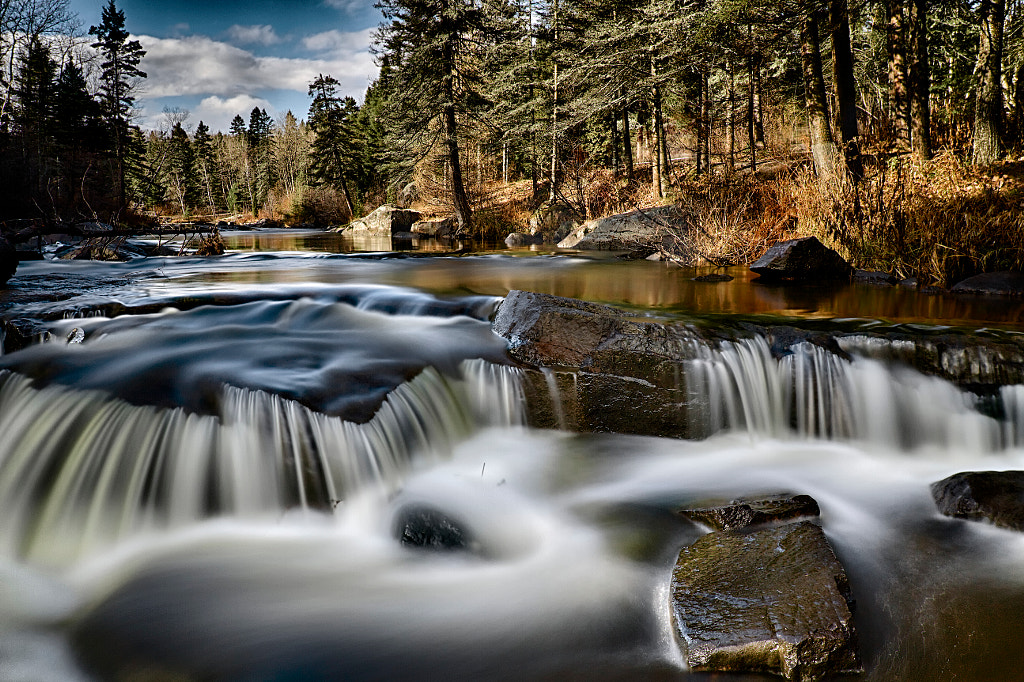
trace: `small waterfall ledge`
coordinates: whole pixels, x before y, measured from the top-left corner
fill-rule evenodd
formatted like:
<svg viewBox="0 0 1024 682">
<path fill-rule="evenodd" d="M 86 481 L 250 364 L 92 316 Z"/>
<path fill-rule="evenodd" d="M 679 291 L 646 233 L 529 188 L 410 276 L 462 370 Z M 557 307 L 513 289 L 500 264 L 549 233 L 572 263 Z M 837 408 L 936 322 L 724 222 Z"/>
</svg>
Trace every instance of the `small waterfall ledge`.
<svg viewBox="0 0 1024 682">
<path fill-rule="evenodd" d="M 978 344 L 951 334 L 911 338 L 905 332 L 889 335 L 812 333 L 787 327 L 701 330 L 691 326 L 644 321 L 615 308 L 541 294 L 513 291 L 499 309 L 494 330 L 509 340 L 511 356 L 523 364 L 530 424 L 549 428 L 564 424 L 571 430 L 615 432 L 701 439 L 728 428 L 770 437 L 811 437 L 872 442 L 905 449 L 931 445 L 983 453 L 1024 444 L 1024 337 L 997 338 Z M 558 405 L 551 403 L 552 385 L 557 386 Z"/>
<path fill-rule="evenodd" d="M 224 386 L 218 415 L 198 415 L 182 410 L 133 405 L 100 391 L 80 390 L 54 385 L 37 390 L 29 379 L 9 371 L 0 375 L 0 503 L 6 511 L 0 523 L 0 553 L 49 564 L 62 564 L 140 532 L 184 526 L 213 516 L 272 517 L 293 508 L 329 510 L 357 489 L 370 485 L 393 492 L 415 466 L 447 457 L 455 443 L 487 426 L 509 427 L 523 423 L 523 398 L 518 369 L 477 360 L 463 361 L 459 377 L 448 377 L 430 367 L 392 392 L 372 419 L 361 425 L 316 412 L 297 403 L 263 391 Z"/>
</svg>

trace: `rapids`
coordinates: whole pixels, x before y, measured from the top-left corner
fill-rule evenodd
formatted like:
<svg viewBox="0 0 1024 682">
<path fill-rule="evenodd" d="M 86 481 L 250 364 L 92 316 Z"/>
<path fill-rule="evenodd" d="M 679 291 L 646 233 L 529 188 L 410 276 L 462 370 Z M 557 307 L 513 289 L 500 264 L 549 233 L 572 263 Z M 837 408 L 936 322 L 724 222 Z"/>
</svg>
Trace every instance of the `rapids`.
<svg viewBox="0 0 1024 682">
<path fill-rule="evenodd" d="M 777 360 L 760 337 L 710 344 L 687 363 L 679 381 L 690 397 L 687 418 L 701 424 L 705 438 L 690 441 L 530 428 L 521 377 L 487 322 L 504 292 L 520 287 L 624 305 L 659 319 L 695 319 L 706 325 L 733 314 L 773 315 L 829 327 L 908 325 L 995 327 L 1017 334 L 1016 308 L 853 287 L 796 292 L 754 285 L 742 277 L 722 289 L 690 282 L 693 274 L 659 263 L 625 263 L 553 254 L 386 258 L 297 251 L 290 245 L 212 259 L 166 259 L 124 264 L 26 262 L 0 302 L 32 345 L 0 357 L 0 680 L 709 679 L 685 670 L 669 621 L 668 582 L 678 549 L 706 532 L 671 511 L 693 500 L 785 491 L 812 495 L 821 505 L 823 527 L 850 576 L 866 680 L 1018 680 L 1024 659 L 1024 535 L 938 515 L 927 485 L 959 470 L 1024 469 L 1024 386 L 1007 386 L 981 397 L 943 380 L 857 354 L 849 362 L 806 343 Z M 404 546 L 395 537 L 395 523 L 411 506 L 438 509 L 464 526 L 476 540 L 468 551 L 440 553 Z M 270 234 L 239 236 L 235 249 L 276 247 Z"/>
</svg>

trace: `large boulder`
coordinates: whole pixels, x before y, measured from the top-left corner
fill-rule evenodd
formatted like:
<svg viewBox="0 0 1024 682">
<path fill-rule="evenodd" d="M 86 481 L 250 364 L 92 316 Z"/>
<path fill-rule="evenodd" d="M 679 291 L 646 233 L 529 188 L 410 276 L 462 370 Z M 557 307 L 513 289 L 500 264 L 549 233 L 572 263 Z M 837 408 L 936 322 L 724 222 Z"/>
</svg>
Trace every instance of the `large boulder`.
<svg viewBox="0 0 1024 682">
<path fill-rule="evenodd" d="M 848 580 L 819 526 L 809 522 L 800 522 L 750 533 L 712 532 L 681 551 L 673 573 L 671 591 L 671 610 L 676 631 L 683 644 L 688 665 L 694 671 L 759 672 L 780 675 L 791 680 L 807 681 L 859 670 Z"/>
<path fill-rule="evenodd" d="M 679 514 L 716 530 L 737 530 L 777 522 L 786 522 L 805 517 L 817 517 L 820 513 L 819 506 L 813 498 L 807 495 L 795 495 L 780 494 L 719 502 L 711 501 L 687 506 L 677 510 Z"/>
<path fill-rule="evenodd" d="M 1024 296 L 1024 273 L 1008 271 L 985 273 L 970 277 L 955 284 L 950 290 L 953 294 L 962 294 L 1012 296 L 1019 297 Z"/>
<path fill-rule="evenodd" d="M 541 244 L 543 240 L 542 237 L 520 232 L 512 232 L 505 238 L 504 242 L 509 248 L 513 248 Z"/>
<path fill-rule="evenodd" d="M 541 206 L 530 218 L 528 222 L 530 234 L 538 238 L 543 242 L 556 243 L 563 239 L 580 224 L 581 220 L 580 216 L 574 208 L 563 202 L 556 201 Z"/>
<path fill-rule="evenodd" d="M 454 217 L 420 219 L 411 225 L 411 233 L 438 238 L 447 238 L 453 236 L 456 231 L 456 221 Z"/>
<path fill-rule="evenodd" d="M 350 231 L 363 233 L 385 235 L 389 236 L 396 233 L 411 231 L 413 224 L 420 220 L 421 216 L 419 212 L 390 205 L 383 205 L 366 216 L 354 221 L 348 225 L 334 231 Z"/>
<path fill-rule="evenodd" d="M 811 236 L 776 243 L 760 258 L 750 266 L 751 270 L 767 280 L 849 280 L 853 268 L 835 251 L 824 246 L 817 238 Z"/>
<path fill-rule="evenodd" d="M 636 251 L 644 256 L 659 250 L 672 251 L 676 235 L 687 230 L 689 222 L 685 213 L 676 206 L 661 206 L 637 210 L 588 221 L 579 226 L 558 243 L 558 247 L 591 250 Z"/>
<path fill-rule="evenodd" d="M 931 485 L 931 491 L 939 511 L 947 516 L 972 520 L 986 520 L 998 526 L 1015 530 L 1024 530 L 1024 471 L 986 471 L 982 472 L 963 472 L 955 474 Z"/>
</svg>

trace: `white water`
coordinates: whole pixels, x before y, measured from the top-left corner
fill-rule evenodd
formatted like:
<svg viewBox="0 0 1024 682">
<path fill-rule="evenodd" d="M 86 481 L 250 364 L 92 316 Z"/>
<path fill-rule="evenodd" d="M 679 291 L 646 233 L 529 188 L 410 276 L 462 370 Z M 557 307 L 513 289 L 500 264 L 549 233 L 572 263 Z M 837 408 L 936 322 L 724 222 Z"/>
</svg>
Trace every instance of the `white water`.
<svg viewBox="0 0 1024 682">
<path fill-rule="evenodd" d="M 463 362 L 454 375 L 429 368 L 391 393 L 373 420 L 358 426 L 266 392 L 224 387 L 213 415 L 133 405 L 104 393 L 54 385 L 39 390 L 17 373 L 0 380 L 0 680 L 87 680 L 71 651 L 71 640 L 106 678 L 178 673 L 186 679 L 470 679 L 687 677 L 668 620 L 666 590 L 674 554 L 704 531 L 673 516 L 673 507 L 699 499 L 786 491 L 813 495 L 822 508 L 822 525 L 852 577 L 870 680 L 1007 679 L 1014 656 L 985 660 L 1006 632 L 1021 634 L 1018 609 L 1024 589 L 1024 540 L 1010 532 L 939 517 L 930 498 L 928 484 L 958 470 L 1024 468 L 1024 388 L 1003 386 L 999 398 L 1005 420 L 980 413 L 981 400 L 941 380 L 859 357 L 850 363 L 806 343 L 778 362 L 760 338 L 704 349 L 680 377 L 691 399 L 687 410 L 710 437 L 697 442 L 531 430 L 523 427 L 523 393 L 517 370 L 479 360 Z M 480 544 L 476 553 L 430 554 L 403 547 L 393 536 L 395 517 L 410 503 L 437 508 L 464 524 Z M 975 584 L 1011 597 L 993 605 L 974 591 Z"/>
</svg>

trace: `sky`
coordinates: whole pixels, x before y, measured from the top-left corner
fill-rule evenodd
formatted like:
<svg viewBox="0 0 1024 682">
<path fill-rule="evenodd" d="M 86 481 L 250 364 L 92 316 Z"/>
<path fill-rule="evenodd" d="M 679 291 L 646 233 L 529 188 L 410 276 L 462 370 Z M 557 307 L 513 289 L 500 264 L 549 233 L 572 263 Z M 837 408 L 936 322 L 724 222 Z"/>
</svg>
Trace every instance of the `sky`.
<svg viewBox="0 0 1024 682">
<path fill-rule="evenodd" d="M 227 131 L 231 119 L 239 113 L 247 123 L 253 106 L 263 107 L 272 118 L 279 119 L 290 109 L 297 118 L 305 118 L 309 107 L 308 85 L 318 74 L 331 75 L 340 82 L 342 94 L 361 100 L 366 89 L 378 72 L 368 48 L 381 17 L 372 0 L 187 0 L 181 1 L 115 0 L 117 7 L 125 13 L 126 27 L 148 52 L 139 67 L 148 74 L 138 95 L 139 123 L 143 128 L 159 128 L 166 109 L 180 108 L 191 112 L 185 127 L 194 127 L 201 119 L 214 131 Z M 101 21 L 101 12 L 108 0 L 71 0 L 71 9 L 78 14 L 83 33 Z"/>
</svg>

